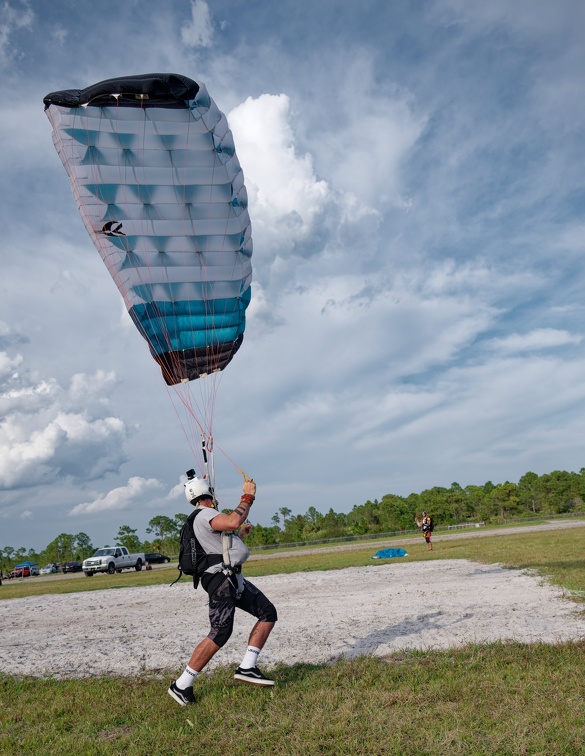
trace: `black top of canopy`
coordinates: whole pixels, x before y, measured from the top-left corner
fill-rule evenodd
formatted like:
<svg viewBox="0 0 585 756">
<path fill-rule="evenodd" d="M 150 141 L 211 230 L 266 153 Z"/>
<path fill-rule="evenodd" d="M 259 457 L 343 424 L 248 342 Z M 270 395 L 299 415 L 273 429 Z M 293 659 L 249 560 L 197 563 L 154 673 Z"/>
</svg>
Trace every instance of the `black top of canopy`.
<svg viewBox="0 0 585 756">
<path fill-rule="evenodd" d="M 185 101 L 193 99 L 199 90 L 199 85 L 190 78 L 178 74 L 154 73 L 114 78 L 102 81 L 83 89 L 72 89 L 53 92 L 44 97 L 44 103 L 46 108 L 53 104 L 68 107 L 78 107 L 82 105 L 102 106 L 112 106 L 115 101 L 112 95 L 117 95 L 117 106 L 132 107 L 157 107 L 178 108 L 185 107 Z"/>
</svg>

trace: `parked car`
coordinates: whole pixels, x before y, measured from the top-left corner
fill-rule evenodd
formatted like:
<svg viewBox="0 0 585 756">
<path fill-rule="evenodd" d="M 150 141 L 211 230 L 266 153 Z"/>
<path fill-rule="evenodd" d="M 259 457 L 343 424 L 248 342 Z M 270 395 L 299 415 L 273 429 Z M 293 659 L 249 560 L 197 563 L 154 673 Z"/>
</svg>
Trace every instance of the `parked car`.
<svg viewBox="0 0 585 756">
<path fill-rule="evenodd" d="M 75 572 L 82 571 L 82 563 L 78 561 L 71 561 L 69 562 L 65 562 L 62 566 L 62 573 Z"/>
<path fill-rule="evenodd" d="M 133 568 L 137 571 L 141 571 L 142 567 L 146 565 L 146 561 L 144 553 L 130 553 L 126 547 L 120 546 L 114 547 L 106 547 L 99 549 L 89 558 L 83 561 L 82 568 L 86 576 L 92 576 L 97 572 L 106 572 L 112 576 L 115 572 L 120 573 L 125 569 L 129 569 Z"/>
<path fill-rule="evenodd" d="M 157 563 L 170 563 L 170 557 L 166 555 L 159 553 L 146 553 L 145 556 L 146 562 L 150 564 Z"/>
<path fill-rule="evenodd" d="M 40 569 L 40 575 L 54 574 L 60 572 L 60 566 L 56 563 L 51 563 Z"/>
<path fill-rule="evenodd" d="M 9 574 L 8 577 L 13 578 L 21 578 L 31 576 L 39 576 L 39 570 L 38 566 L 34 563 L 30 562 L 23 563 L 17 564 Z"/>
</svg>

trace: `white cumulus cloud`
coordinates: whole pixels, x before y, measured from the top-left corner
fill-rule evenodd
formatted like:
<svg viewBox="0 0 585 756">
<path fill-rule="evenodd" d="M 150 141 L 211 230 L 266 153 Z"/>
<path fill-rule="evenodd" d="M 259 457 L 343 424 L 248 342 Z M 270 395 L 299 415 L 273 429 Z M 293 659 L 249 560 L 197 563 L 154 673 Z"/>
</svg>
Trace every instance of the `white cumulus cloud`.
<svg viewBox="0 0 585 756">
<path fill-rule="evenodd" d="M 97 371 L 92 375 L 78 374 L 73 376 L 69 387 L 62 387 L 54 378 L 42 378 L 28 370 L 21 355 L 12 356 L 5 352 L 0 352 L 0 489 L 9 490 L 20 487 L 29 487 L 66 478 L 77 480 L 91 480 L 107 472 L 117 471 L 126 458 L 124 448 L 129 432 L 124 422 L 108 412 L 109 396 L 117 383 L 113 372 Z"/>
<path fill-rule="evenodd" d="M 296 150 L 294 134 L 290 124 L 290 102 L 288 96 L 263 94 L 258 98 L 249 98 L 229 113 L 228 119 L 233 132 L 239 158 L 245 173 L 247 189 L 254 214 L 254 231 L 258 250 L 275 250 L 281 254 L 291 250 L 297 242 L 307 238 L 331 197 L 327 182 L 316 177 L 311 156 L 307 154 L 299 155 Z"/>
<path fill-rule="evenodd" d="M 146 479 L 138 476 L 134 476 L 129 479 L 127 485 L 116 488 L 103 495 L 98 496 L 94 500 L 77 505 L 70 511 L 70 515 L 76 516 L 76 515 L 113 510 L 126 509 L 129 505 L 147 492 L 161 488 L 161 482 L 153 478 Z"/>
<path fill-rule="evenodd" d="M 82 407 L 87 407 L 94 402 L 105 406 L 108 402 L 108 394 L 111 389 L 116 383 L 116 374 L 112 371 L 97 370 L 95 374 L 90 375 L 79 373 L 72 376 L 69 392 L 69 399 L 76 405 Z"/>
<path fill-rule="evenodd" d="M 0 381 L 5 379 L 13 374 L 22 363 L 23 359 L 21 355 L 17 355 L 11 358 L 6 352 L 0 352 Z"/>
<path fill-rule="evenodd" d="M 189 47 L 210 47 L 212 42 L 213 28 L 209 8 L 207 4 L 204 0 L 194 0 L 191 5 L 192 15 L 191 21 L 185 24 L 181 29 L 181 36 L 183 43 Z"/>
<path fill-rule="evenodd" d="M 166 496 L 166 500 L 170 501 L 174 501 L 179 500 L 184 496 L 185 484 L 187 481 L 187 475 L 180 475 L 179 479 L 179 483 L 172 487 Z"/>
</svg>

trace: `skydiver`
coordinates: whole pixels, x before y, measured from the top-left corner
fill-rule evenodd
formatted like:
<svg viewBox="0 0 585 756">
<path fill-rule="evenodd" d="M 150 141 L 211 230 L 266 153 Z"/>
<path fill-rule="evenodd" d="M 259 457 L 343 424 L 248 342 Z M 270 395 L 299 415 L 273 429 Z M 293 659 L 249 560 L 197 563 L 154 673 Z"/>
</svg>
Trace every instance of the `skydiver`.
<svg viewBox="0 0 585 756">
<path fill-rule="evenodd" d="M 258 619 L 249 636 L 247 650 L 234 675 L 234 680 L 262 686 L 274 686 L 274 681 L 265 676 L 257 667 L 257 659 L 269 636 L 277 619 L 277 613 L 275 607 L 260 590 L 242 576 L 241 567 L 251 553 L 242 541 L 252 531 L 252 524 L 244 524 L 255 498 L 256 484 L 251 480 L 246 480 L 243 485 L 243 493 L 236 509 L 231 514 L 217 513 L 213 496 L 205 480 L 192 476 L 185 486 L 186 497 L 190 504 L 200 510 L 193 522 L 194 535 L 207 555 L 223 556 L 222 533 L 238 530 L 238 535 L 233 534 L 229 554 L 232 574 L 226 574 L 222 562 L 217 562 L 204 571 L 201 578 L 201 584 L 209 596 L 209 606 L 210 632 L 196 647 L 185 670 L 168 688 L 169 695 L 182 706 L 195 703 L 193 683 L 208 662 L 227 642 L 232 634 L 235 610 L 240 608 Z"/>
<path fill-rule="evenodd" d="M 416 522 L 419 529 L 422 529 L 424 537 L 428 547 L 428 550 L 432 550 L 431 534 L 433 527 L 432 522 L 432 518 L 428 516 L 426 511 L 422 511 L 422 520 L 420 521 L 415 518 L 415 522 Z"/>
</svg>

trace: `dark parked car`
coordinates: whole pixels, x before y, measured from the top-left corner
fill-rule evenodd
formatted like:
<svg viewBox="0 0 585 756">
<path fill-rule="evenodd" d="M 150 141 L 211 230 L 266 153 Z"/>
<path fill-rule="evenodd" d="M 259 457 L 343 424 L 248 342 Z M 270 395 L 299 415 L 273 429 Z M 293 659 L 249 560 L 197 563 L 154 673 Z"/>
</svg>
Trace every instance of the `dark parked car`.
<svg viewBox="0 0 585 756">
<path fill-rule="evenodd" d="M 74 572 L 82 571 L 82 563 L 77 561 L 71 561 L 63 563 L 62 568 L 63 573 Z"/>
<path fill-rule="evenodd" d="M 146 553 L 145 556 L 146 562 L 150 564 L 157 563 L 170 563 L 170 557 L 163 554 L 157 553 Z"/>
</svg>

